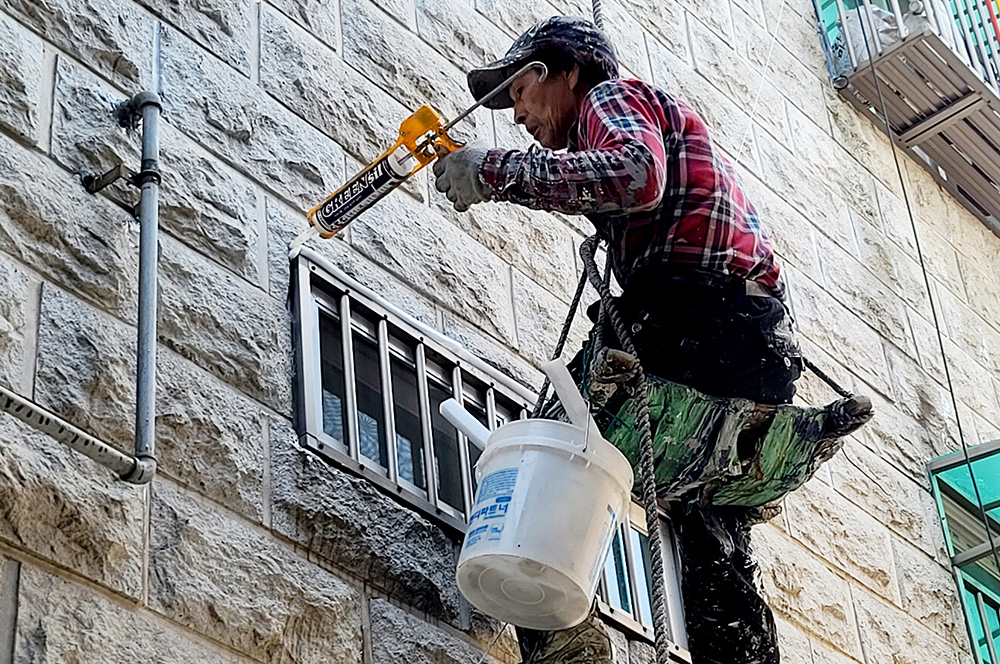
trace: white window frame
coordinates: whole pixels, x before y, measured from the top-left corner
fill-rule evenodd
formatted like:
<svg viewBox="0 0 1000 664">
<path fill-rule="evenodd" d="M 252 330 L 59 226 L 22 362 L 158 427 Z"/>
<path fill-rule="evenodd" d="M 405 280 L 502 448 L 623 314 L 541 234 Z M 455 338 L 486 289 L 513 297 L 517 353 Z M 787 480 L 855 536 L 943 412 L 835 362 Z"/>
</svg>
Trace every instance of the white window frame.
<svg viewBox="0 0 1000 664">
<path fill-rule="evenodd" d="M 491 431 L 497 428 L 508 417 L 526 418 L 537 395 L 466 350 L 461 345 L 400 310 L 346 274 L 317 252 L 304 247 L 290 264 L 296 376 L 296 429 L 301 444 L 341 469 L 363 477 L 428 518 L 461 536 L 466 530 L 465 513 L 474 498 L 472 467 L 469 456 L 470 441 L 457 430 L 464 509 L 456 509 L 438 497 L 430 414 L 429 380 L 450 379 L 454 398 L 485 413 Z M 416 370 L 423 440 L 424 490 L 398 475 L 391 380 L 386 381 L 392 358 L 405 355 L 396 339 L 414 346 L 412 364 Z M 362 334 L 377 345 L 382 389 L 387 467 L 359 454 L 358 430 L 359 426 L 355 389 L 353 337 Z M 319 322 L 322 315 L 338 316 L 342 343 L 346 410 L 346 447 L 323 431 L 322 377 Z M 653 643 L 653 630 L 640 620 L 636 590 L 636 566 L 642 564 L 641 554 L 632 547 L 630 528 L 646 534 L 645 512 L 633 502 L 628 521 L 619 526 L 625 542 L 627 573 L 633 611 L 630 615 L 607 602 L 607 573 L 603 571 L 598 593 L 598 606 L 605 619 L 633 636 Z M 686 650 L 686 638 L 680 596 L 679 564 L 670 523 L 660 514 L 668 540 L 664 544 L 664 568 L 672 639 L 676 644 L 678 661 L 691 661 Z M 357 309 L 363 309 L 371 326 L 352 314 Z M 645 573 L 649 584 L 652 580 L 648 568 Z"/>
</svg>

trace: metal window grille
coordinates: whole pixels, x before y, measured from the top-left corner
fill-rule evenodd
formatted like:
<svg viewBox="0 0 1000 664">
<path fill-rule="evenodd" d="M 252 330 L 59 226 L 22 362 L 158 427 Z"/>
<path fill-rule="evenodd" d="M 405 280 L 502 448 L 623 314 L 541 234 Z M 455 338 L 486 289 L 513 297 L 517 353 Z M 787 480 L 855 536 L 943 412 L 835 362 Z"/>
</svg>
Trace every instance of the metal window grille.
<svg viewBox="0 0 1000 664">
<path fill-rule="evenodd" d="M 444 336 L 389 304 L 306 248 L 291 264 L 297 380 L 296 418 L 301 444 L 339 467 L 361 475 L 435 521 L 461 534 L 477 488 L 473 469 L 482 451 L 439 414 L 439 403 L 454 396 L 491 431 L 509 421 L 526 417 L 535 395 Z M 599 588 L 599 605 L 604 615 L 625 630 L 652 641 L 651 578 L 644 512 L 634 502 L 628 523 L 620 525 Z M 672 565 L 666 581 L 675 604 L 671 609 L 674 640 L 685 643 L 678 575 Z M 672 541 L 664 544 L 670 561 L 676 560 Z"/>
<path fill-rule="evenodd" d="M 961 598 L 974 651 L 982 664 L 1000 664 L 1000 576 L 992 546 L 1000 542 L 1000 440 L 970 448 L 968 464 L 963 453 L 957 452 L 933 461 L 930 465 L 931 482 Z"/>
</svg>

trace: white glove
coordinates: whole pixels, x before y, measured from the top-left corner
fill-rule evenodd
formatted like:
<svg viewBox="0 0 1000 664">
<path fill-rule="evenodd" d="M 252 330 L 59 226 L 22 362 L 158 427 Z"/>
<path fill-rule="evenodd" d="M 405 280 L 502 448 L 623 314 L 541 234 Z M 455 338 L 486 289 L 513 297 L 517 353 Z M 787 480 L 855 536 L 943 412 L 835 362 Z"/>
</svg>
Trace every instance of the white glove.
<svg viewBox="0 0 1000 664">
<path fill-rule="evenodd" d="M 481 178 L 480 171 L 488 152 L 487 148 L 477 144 L 463 147 L 451 153 L 440 153 L 432 168 L 436 178 L 436 188 L 452 202 L 456 211 L 463 212 L 474 204 L 490 200 L 493 191 Z"/>
</svg>

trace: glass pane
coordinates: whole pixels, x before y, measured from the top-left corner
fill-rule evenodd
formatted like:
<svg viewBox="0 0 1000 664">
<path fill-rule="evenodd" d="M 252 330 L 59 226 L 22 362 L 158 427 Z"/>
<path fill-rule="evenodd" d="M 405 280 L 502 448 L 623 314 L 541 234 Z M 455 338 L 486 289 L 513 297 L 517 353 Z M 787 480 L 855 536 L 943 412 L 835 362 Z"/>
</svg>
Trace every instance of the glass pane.
<svg viewBox="0 0 1000 664">
<path fill-rule="evenodd" d="M 377 344 L 362 335 L 355 333 L 353 339 L 354 345 L 356 388 L 358 411 L 358 438 L 360 454 L 384 467 L 388 465 L 388 457 L 385 433 L 383 404 Z"/>
<path fill-rule="evenodd" d="M 344 428 L 346 404 L 341 326 L 339 319 L 326 315 L 319 316 L 321 365 L 322 399 L 322 424 L 324 433 L 333 438 L 346 449 L 346 433 Z"/>
<path fill-rule="evenodd" d="M 471 477 L 473 496 L 478 488 L 474 471 L 475 465 L 483 451 L 471 442 L 467 440 L 469 460 L 470 465 L 469 471 Z M 481 423 L 489 429 L 489 424 L 485 407 L 467 399 L 464 402 L 465 409 L 476 418 Z"/>
<path fill-rule="evenodd" d="M 984 595 L 984 606 L 987 617 L 989 637 L 992 641 L 994 650 L 1000 656 L 1000 618 L 996 605 L 990 602 L 986 595 Z"/>
<path fill-rule="evenodd" d="M 968 467 L 964 465 L 940 473 L 936 476 L 935 480 L 946 519 L 948 541 L 952 555 L 956 555 L 989 541 L 979 504 L 977 501 Z M 995 494 L 997 489 L 992 486 L 988 488 L 984 486 L 984 482 L 988 482 L 1000 484 L 1000 468 L 995 469 L 990 465 L 978 465 L 983 461 L 994 461 L 999 457 L 992 457 L 975 462 L 976 483 L 980 488 L 985 501 L 987 495 Z M 1000 526 L 991 511 L 991 528 L 994 542 L 1000 541 Z"/>
<path fill-rule="evenodd" d="M 625 549 L 622 538 L 622 530 L 618 527 L 605 565 L 605 576 L 608 593 L 608 603 L 612 606 L 631 614 L 632 610 L 631 606 L 628 576 L 625 559 Z"/>
<path fill-rule="evenodd" d="M 966 583 L 964 589 L 964 603 L 966 610 L 967 618 L 972 634 L 973 639 L 979 656 L 979 660 L 985 664 L 991 664 L 988 648 L 985 642 L 983 626 L 978 610 L 977 601 L 977 593 L 974 587 L 970 584 Z"/>
<path fill-rule="evenodd" d="M 390 361 L 396 435 L 398 473 L 400 477 L 422 489 L 426 489 L 426 485 L 422 435 L 419 412 L 419 396 L 415 369 L 398 358 L 392 357 Z"/>
<path fill-rule="evenodd" d="M 444 386 L 433 380 L 428 380 L 435 458 L 438 478 L 438 494 L 442 502 L 464 512 L 462 493 L 461 466 L 459 456 L 458 439 L 456 429 L 442 417 L 439 410 L 441 402 L 454 396 L 450 386 Z"/>
<path fill-rule="evenodd" d="M 635 572 L 636 584 L 636 594 L 638 598 L 639 620 L 645 626 L 652 628 L 651 598 L 649 580 L 652 576 L 649 557 L 649 546 L 647 537 L 634 528 L 630 528 L 632 550 L 637 560 L 632 561 Z"/>
</svg>

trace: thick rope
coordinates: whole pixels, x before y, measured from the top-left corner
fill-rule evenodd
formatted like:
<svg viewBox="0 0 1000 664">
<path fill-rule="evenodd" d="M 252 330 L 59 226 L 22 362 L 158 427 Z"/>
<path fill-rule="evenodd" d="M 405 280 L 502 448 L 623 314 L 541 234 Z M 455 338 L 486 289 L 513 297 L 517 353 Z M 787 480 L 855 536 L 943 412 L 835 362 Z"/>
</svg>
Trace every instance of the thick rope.
<svg viewBox="0 0 1000 664">
<path fill-rule="evenodd" d="M 646 377 L 641 364 L 637 364 L 636 378 L 637 398 L 637 422 L 641 437 L 639 466 L 641 473 L 643 506 L 645 510 L 652 576 L 652 607 L 657 664 L 670 664 L 671 657 L 664 571 L 661 542 L 663 541 L 658 513 L 654 472 L 652 440 L 646 385 Z M 615 305 L 608 287 L 599 273 L 594 257 L 598 241 L 597 235 L 585 239 L 580 248 L 580 255 L 583 260 L 586 273 L 592 286 L 598 291 L 605 311 L 612 324 L 624 351 L 637 357 L 636 350 Z"/>
</svg>

